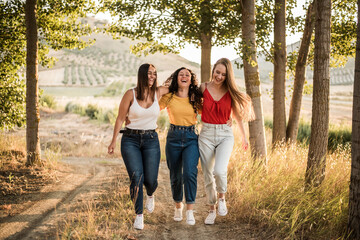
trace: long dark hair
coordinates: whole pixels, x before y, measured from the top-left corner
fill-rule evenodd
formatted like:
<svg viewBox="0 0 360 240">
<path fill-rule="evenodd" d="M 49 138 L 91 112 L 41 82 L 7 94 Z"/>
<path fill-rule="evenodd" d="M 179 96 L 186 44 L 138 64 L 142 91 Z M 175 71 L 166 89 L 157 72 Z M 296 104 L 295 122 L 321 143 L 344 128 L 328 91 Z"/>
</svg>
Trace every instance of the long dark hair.
<svg viewBox="0 0 360 240">
<path fill-rule="evenodd" d="M 155 80 L 152 86 L 150 87 L 149 88 L 148 80 L 148 74 L 149 68 L 150 66 L 155 68 L 156 69 L 154 65 L 146 63 L 140 66 L 138 70 L 138 78 L 136 90 L 137 94 L 137 97 L 135 97 L 139 100 L 144 100 L 145 98 L 145 89 L 147 89 L 148 87 L 148 92 L 149 96 L 152 98 L 153 102 L 155 98 L 154 98 L 156 90 L 157 84 L 157 77 Z"/>
<path fill-rule="evenodd" d="M 214 65 L 212 71 L 212 76 L 213 78 L 214 71 L 217 65 L 221 64 L 225 66 L 226 68 L 226 76 L 225 81 L 224 83 L 230 94 L 232 99 L 232 105 L 237 109 L 240 114 L 241 118 L 245 121 L 251 121 L 255 119 L 255 116 L 253 108 L 252 101 L 249 95 L 245 93 L 240 92 L 237 87 L 235 80 L 234 73 L 231 62 L 229 59 L 225 58 L 220 58 Z"/>
<path fill-rule="evenodd" d="M 198 81 L 195 74 L 190 69 L 183 67 L 182 67 L 178 69 L 173 73 L 171 75 L 167 80 L 167 81 L 171 81 L 171 83 L 169 87 L 169 91 L 171 94 L 171 98 L 170 96 L 169 101 L 172 99 L 173 95 L 177 92 L 179 87 L 178 84 L 178 75 L 181 70 L 185 69 L 189 71 L 191 75 L 191 83 L 189 87 L 189 91 L 188 96 L 190 104 L 192 105 L 195 113 L 198 113 L 198 110 L 202 109 L 202 92 L 201 92 L 199 87 L 198 86 Z"/>
</svg>

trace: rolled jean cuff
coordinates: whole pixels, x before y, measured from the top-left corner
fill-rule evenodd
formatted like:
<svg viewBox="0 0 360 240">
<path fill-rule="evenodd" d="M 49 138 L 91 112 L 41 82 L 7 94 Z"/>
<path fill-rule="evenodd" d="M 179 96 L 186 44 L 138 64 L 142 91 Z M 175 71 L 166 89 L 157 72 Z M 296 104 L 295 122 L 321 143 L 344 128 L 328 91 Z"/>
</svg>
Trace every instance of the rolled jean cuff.
<svg viewBox="0 0 360 240">
<path fill-rule="evenodd" d="M 190 201 L 192 202 L 186 202 L 186 204 L 195 204 L 195 201 Z"/>
</svg>

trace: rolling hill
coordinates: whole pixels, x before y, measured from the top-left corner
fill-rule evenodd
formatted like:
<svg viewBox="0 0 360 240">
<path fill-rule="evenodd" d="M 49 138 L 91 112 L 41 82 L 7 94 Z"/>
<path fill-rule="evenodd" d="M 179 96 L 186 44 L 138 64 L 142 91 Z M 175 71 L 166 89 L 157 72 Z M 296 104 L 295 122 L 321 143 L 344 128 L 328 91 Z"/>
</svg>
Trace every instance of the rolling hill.
<svg viewBox="0 0 360 240">
<path fill-rule="evenodd" d="M 142 63 L 152 63 L 157 69 L 159 77 L 159 83 L 161 83 L 175 70 L 180 67 L 184 66 L 189 68 L 199 75 L 200 69 L 199 64 L 187 60 L 175 54 L 162 54 L 158 53 L 153 55 L 138 57 L 130 52 L 130 46 L 135 43 L 127 38 L 114 40 L 110 35 L 100 34 L 94 34 L 89 37 L 96 40 L 94 44 L 82 50 L 70 50 L 66 49 L 59 51 L 51 51 L 49 55 L 58 59 L 53 68 L 49 69 L 39 68 L 39 85 L 42 87 L 48 86 L 66 87 L 97 86 L 97 87 L 109 85 L 112 81 L 118 81 L 135 82 L 138 68 Z"/>
</svg>

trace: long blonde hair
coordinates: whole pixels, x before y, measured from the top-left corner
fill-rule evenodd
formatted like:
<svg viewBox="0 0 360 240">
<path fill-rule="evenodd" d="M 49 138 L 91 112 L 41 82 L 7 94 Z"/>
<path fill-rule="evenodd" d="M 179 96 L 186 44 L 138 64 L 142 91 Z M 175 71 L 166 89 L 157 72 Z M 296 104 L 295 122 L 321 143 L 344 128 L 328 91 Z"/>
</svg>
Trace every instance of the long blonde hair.
<svg viewBox="0 0 360 240">
<path fill-rule="evenodd" d="M 231 63 L 229 59 L 225 58 L 220 58 L 214 65 L 212 71 L 212 76 L 213 76 L 216 66 L 220 64 L 224 65 L 226 69 L 226 76 L 225 81 L 224 83 L 229 92 L 231 96 L 232 102 L 232 107 L 233 107 L 238 110 L 243 121 L 251 121 L 255 119 L 255 116 L 253 108 L 252 101 L 249 95 L 245 93 L 240 92 L 237 87 L 235 80 L 233 68 Z"/>
</svg>

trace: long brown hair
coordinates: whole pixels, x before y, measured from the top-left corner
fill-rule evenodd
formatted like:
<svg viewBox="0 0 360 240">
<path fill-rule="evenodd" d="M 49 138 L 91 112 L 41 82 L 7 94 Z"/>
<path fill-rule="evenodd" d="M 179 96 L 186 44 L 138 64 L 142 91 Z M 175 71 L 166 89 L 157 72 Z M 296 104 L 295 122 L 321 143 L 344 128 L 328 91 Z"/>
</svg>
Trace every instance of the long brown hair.
<svg viewBox="0 0 360 240">
<path fill-rule="evenodd" d="M 150 66 L 156 69 L 154 65 L 146 63 L 140 66 L 138 72 L 138 78 L 136 90 L 137 94 L 136 98 L 139 100 L 144 100 L 145 98 L 145 89 L 148 89 L 148 93 L 149 95 L 152 99 L 152 101 L 154 101 L 157 84 L 157 77 L 155 80 L 152 86 L 150 87 L 149 88 L 148 77 L 148 73 Z"/>
<path fill-rule="evenodd" d="M 226 74 L 224 83 L 229 92 L 231 96 L 232 102 L 232 106 L 237 109 L 240 114 L 241 118 L 245 121 L 250 121 L 255 119 L 255 115 L 253 110 L 252 101 L 249 95 L 245 93 L 240 92 L 237 87 L 235 80 L 233 68 L 231 63 L 229 59 L 225 58 L 220 58 L 214 65 L 212 71 L 212 77 L 216 66 L 220 64 L 224 65 L 226 69 Z"/>
<path fill-rule="evenodd" d="M 181 70 L 185 69 L 190 72 L 191 78 L 191 83 L 189 87 L 188 97 L 189 101 L 193 108 L 195 113 L 197 114 L 200 109 L 202 109 L 202 94 L 199 87 L 198 86 L 198 81 L 194 72 L 187 68 L 183 67 L 182 67 L 178 69 L 173 73 L 171 75 L 167 80 L 167 82 L 171 82 L 169 88 L 169 92 L 171 93 L 171 97 L 169 98 L 168 102 L 170 102 L 173 96 L 178 90 L 179 89 L 178 82 L 178 75 Z"/>
</svg>

